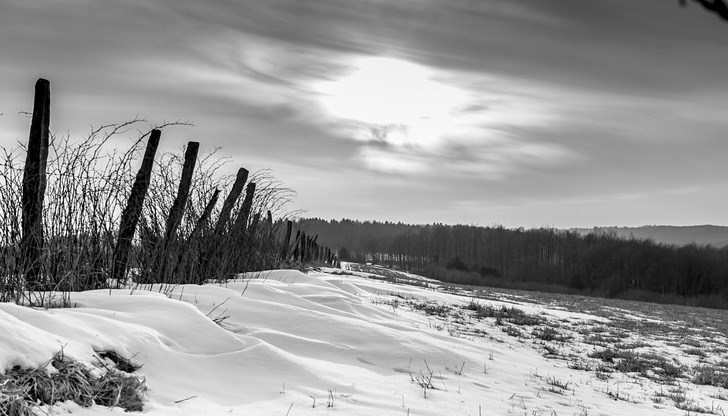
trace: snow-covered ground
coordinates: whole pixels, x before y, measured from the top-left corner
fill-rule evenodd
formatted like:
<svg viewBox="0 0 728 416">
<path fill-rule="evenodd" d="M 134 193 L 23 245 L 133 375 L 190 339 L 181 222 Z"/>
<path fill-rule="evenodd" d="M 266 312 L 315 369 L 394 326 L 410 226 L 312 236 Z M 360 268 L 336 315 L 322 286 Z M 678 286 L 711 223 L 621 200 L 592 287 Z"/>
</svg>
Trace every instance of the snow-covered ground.
<svg viewBox="0 0 728 416">
<path fill-rule="evenodd" d="M 385 279 L 372 279 L 367 272 L 326 269 L 305 274 L 289 270 L 263 272 L 254 279 L 240 279 L 224 285 L 184 285 L 157 291 L 104 290 L 70 294 L 73 308 L 38 310 L 6 303 L 0 304 L 0 369 L 41 366 L 63 347 L 64 355 L 92 365 L 100 361 L 95 351 L 113 350 L 143 367 L 137 373 L 146 378 L 148 393 L 144 413 L 152 415 L 506 415 L 682 415 L 700 408 L 719 415 L 728 407 L 728 394 L 724 388 L 692 384 L 689 370 L 700 363 L 718 366 L 726 359 L 727 334 L 709 326 L 687 336 L 706 352 L 705 358 L 685 353 L 679 338 L 638 330 L 651 319 L 623 309 L 597 315 L 509 296 L 474 299 L 475 293 L 446 291 L 434 281 L 421 280 L 421 285 L 404 285 Z M 652 353 L 686 369 L 685 375 L 674 379 L 661 378 L 659 367 L 642 373 L 614 371 L 607 363 L 587 355 L 619 345 L 626 350 Z M 476 314 L 478 306 L 493 311 L 516 307 L 527 318 L 537 318 L 539 325 Z M 124 411 L 96 406 L 87 409 L 68 403 L 53 407 L 55 414 L 120 414 Z M 623 322 L 636 321 L 633 332 Z M 405 280 L 418 277 L 404 274 Z"/>
</svg>

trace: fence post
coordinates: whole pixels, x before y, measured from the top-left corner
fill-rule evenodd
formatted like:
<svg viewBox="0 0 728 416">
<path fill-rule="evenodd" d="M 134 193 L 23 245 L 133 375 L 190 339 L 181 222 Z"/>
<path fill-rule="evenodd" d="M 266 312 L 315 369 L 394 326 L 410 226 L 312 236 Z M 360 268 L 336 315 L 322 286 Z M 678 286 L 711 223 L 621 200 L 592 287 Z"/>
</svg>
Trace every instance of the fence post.
<svg viewBox="0 0 728 416">
<path fill-rule="evenodd" d="M 272 214 L 270 210 L 267 210 L 265 222 L 265 226 L 266 234 L 265 238 L 269 243 L 274 245 L 273 238 L 273 219 Z M 271 248 L 270 246 L 269 250 L 273 250 L 272 246 Z"/>
<path fill-rule="evenodd" d="M 288 252 L 290 239 L 292 231 L 292 221 L 288 220 L 287 223 L 286 228 L 286 232 L 285 237 L 283 241 L 281 253 L 281 260 L 286 261 L 288 257 Z"/>
<path fill-rule="evenodd" d="M 318 244 L 317 243 L 318 235 L 317 233 L 313 239 L 311 239 L 308 262 L 309 261 L 317 261 L 316 256 Z"/>
<path fill-rule="evenodd" d="M 158 256 L 155 273 L 158 275 L 151 278 L 157 278 L 157 281 L 162 282 L 166 281 L 167 261 L 167 252 L 172 241 L 181 222 L 185 207 L 189 196 L 189 192 L 199 149 L 199 142 L 189 141 L 185 152 L 182 172 L 176 197 L 169 212 L 166 224 L 165 235 L 160 247 L 158 247 Z"/>
<path fill-rule="evenodd" d="M 226 198 L 223 204 L 215 230 L 215 233 L 219 235 L 223 232 L 229 220 L 232 209 L 234 206 L 242 191 L 244 185 L 247 180 L 249 172 L 244 168 L 240 168 L 237 173 L 236 179 L 231 190 L 229 195 Z"/>
<path fill-rule="evenodd" d="M 161 130 L 153 129 L 150 135 L 140 169 L 137 174 L 126 206 L 122 214 L 118 238 L 113 257 L 113 265 L 111 277 L 116 280 L 118 287 L 125 277 L 129 253 L 131 244 L 142 209 L 143 203 L 149 186 L 153 165 L 154 159 L 161 135 Z"/>
<path fill-rule="evenodd" d="M 199 142 L 190 141 L 185 152 L 183 168 L 177 194 L 169 213 L 167 221 L 164 244 L 169 244 L 181 222 L 187 200 L 189 196 L 189 192 L 199 149 Z"/>
<path fill-rule="evenodd" d="M 22 224 L 21 249 L 23 270 L 29 289 L 38 289 L 41 285 L 43 235 L 42 214 L 44 195 L 46 184 L 46 167 L 49 143 L 50 101 L 50 81 L 41 78 L 35 83 L 34 105 L 28 144 L 28 150 L 23 177 L 21 206 L 22 204 Z"/>
<path fill-rule="evenodd" d="M 293 243 L 293 250 L 292 255 L 293 261 L 297 261 L 299 257 L 300 253 L 300 251 L 299 247 L 301 230 L 299 229 L 297 232 L 295 239 Z M 291 220 L 287 222 L 292 225 Z"/>
<path fill-rule="evenodd" d="M 300 260 L 302 263 L 306 261 L 307 245 L 307 241 L 308 239 L 304 231 L 301 232 L 300 245 L 299 254 Z"/>
</svg>

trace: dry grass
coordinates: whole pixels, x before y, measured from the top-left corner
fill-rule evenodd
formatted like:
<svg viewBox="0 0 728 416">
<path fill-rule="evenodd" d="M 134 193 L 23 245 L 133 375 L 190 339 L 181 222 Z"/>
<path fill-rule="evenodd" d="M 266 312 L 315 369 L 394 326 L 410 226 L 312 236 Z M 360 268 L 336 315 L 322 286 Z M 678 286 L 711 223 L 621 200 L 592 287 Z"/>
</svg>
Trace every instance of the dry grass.
<svg viewBox="0 0 728 416">
<path fill-rule="evenodd" d="M 31 416 L 39 406 L 51 406 L 60 402 L 71 401 L 83 407 L 89 407 L 95 404 L 110 407 L 120 407 L 126 411 L 142 411 L 146 388 L 145 380 L 117 369 L 111 369 L 105 366 L 98 368 L 68 359 L 62 350 L 50 360 L 37 368 L 13 368 L 0 375 L 0 416 Z"/>
<path fill-rule="evenodd" d="M 695 368 L 696 373 L 692 380 L 694 384 L 703 385 L 709 385 L 728 389 L 728 371 L 724 368 L 718 366 L 708 365 L 702 365 Z"/>
<path fill-rule="evenodd" d="M 21 234 L 21 203 L 23 165 L 26 149 L 22 143 L 12 147 L 0 147 L 0 235 L 0 300 L 35 306 L 69 306 L 65 293 L 90 289 L 107 288 L 134 282 L 171 284 L 202 283 L 204 279 L 226 279 L 237 273 L 276 268 L 281 264 L 280 239 L 285 217 L 291 215 L 285 208 L 295 194 L 265 170 L 250 174 L 249 181 L 257 184 L 249 221 L 234 221 L 241 210 L 242 196 L 234 206 L 230 223 L 221 235 L 214 232 L 220 211 L 220 202 L 195 233 L 200 217 L 216 188 L 221 190 L 220 201 L 228 192 L 234 176 L 226 174 L 229 159 L 213 150 L 198 157 L 189 198 L 177 233 L 168 244 L 162 244 L 167 216 L 175 198 L 182 167 L 181 152 L 158 154 L 129 259 L 128 282 L 111 282 L 109 278 L 121 213 L 127 202 L 139 159 L 150 129 L 168 127 L 185 123 L 169 123 L 162 126 L 152 126 L 143 120 L 136 119 L 128 122 L 101 126 L 82 139 L 52 136 L 48 158 L 43 221 L 44 245 L 41 258 L 37 259 L 42 272 L 41 282 L 34 282 L 32 292 L 23 278 L 23 265 L 19 245 Z M 58 299 L 61 305 L 50 305 Z"/>
</svg>

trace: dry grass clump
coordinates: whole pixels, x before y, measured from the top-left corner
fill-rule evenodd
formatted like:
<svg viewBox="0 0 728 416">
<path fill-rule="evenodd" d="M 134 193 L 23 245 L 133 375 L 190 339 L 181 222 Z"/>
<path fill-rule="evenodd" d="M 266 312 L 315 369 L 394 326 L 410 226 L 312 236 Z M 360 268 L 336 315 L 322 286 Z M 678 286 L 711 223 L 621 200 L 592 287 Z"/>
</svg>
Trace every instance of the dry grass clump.
<svg viewBox="0 0 728 416">
<path fill-rule="evenodd" d="M 637 353 L 631 350 L 623 350 L 608 348 L 590 353 L 587 357 L 599 359 L 605 363 L 611 364 L 614 370 L 624 373 L 637 373 L 647 378 L 659 381 L 673 381 L 684 376 L 684 368 L 678 363 L 671 361 L 660 355 L 652 353 Z"/>
<path fill-rule="evenodd" d="M 50 360 L 37 368 L 26 369 L 15 367 L 4 374 L 0 374 L 0 416 L 32 416 L 36 408 L 43 405 L 51 406 L 60 402 L 71 401 L 83 407 L 89 407 L 95 404 L 110 407 L 120 407 L 127 411 L 141 411 L 146 390 L 145 380 L 119 370 L 106 368 L 99 376 L 97 369 L 66 358 L 62 350 Z"/>
<path fill-rule="evenodd" d="M 451 309 L 449 306 L 440 304 L 424 302 L 417 303 L 413 301 L 412 306 L 415 310 L 420 310 L 424 311 L 428 315 L 433 315 L 443 317 L 448 317 Z"/>
<path fill-rule="evenodd" d="M 693 383 L 700 385 L 709 385 L 728 389 L 728 371 L 717 366 L 709 365 L 695 367 L 696 374 L 693 378 Z"/>
<path fill-rule="evenodd" d="M 513 307 L 502 306 L 499 308 L 486 304 L 481 304 L 473 300 L 469 304 L 464 307 L 465 309 L 475 311 L 478 318 L 483 318 L 492 317 L 496 318 L 496 323 L 501 325 L 504 320 L 518 326 L 522 326 L 526 325 L 530 326 L 539 325 L 543 320 L 537 316 L 528 314 L 523 310 Z"/>
</svg>

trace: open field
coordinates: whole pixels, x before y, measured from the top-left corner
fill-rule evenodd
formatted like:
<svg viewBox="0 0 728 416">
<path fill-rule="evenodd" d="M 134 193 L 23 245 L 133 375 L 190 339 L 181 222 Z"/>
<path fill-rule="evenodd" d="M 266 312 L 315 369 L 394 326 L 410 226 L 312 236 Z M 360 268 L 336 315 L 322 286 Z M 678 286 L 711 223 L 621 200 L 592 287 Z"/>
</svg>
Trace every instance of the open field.
<svg viewBox="0 0 728 416">
<path fill-rule="evenodd" d="M 622 390 L 605 390 L 614 399 L 637 401 L 637 397 L 650 397 L 656 408 L 671 403 L 678 409 L 705 413 L 724 414 L 723 408 L 711 399 L 728 399 L 728 325 L 726 312 L 721 310 L 581 296 L 500 289 L 466 288 L 455 285 L 444 284 L 414 275 L 371 265 L 345 264 L 355 274 L 402 284 L 425 285 L 435 291 L 471 298 L 469 304 L 425 301 L 393 300 L 400 308 L 403 304 L 422 311 L 436 321 L 435 326 L 446 330 L 453 336 L 485 337 L 501 342 L 506 342 L 503 338 L 478 328 L 483 322 L 495 324 L 506 335 L 543 353 L 546 359 L 561 361 L 568 367 L 594 373 L 597 379 L 608 380 L 617 377 Z M 710 393 L 700 392 L 693 398 L 687 393 L 698 384 L 722 388 Z M 703 405 L 697 403 L 702 399 L 708 399 Z M 638 386 L 632 394 L 628 392 Z"/>
</svg>

